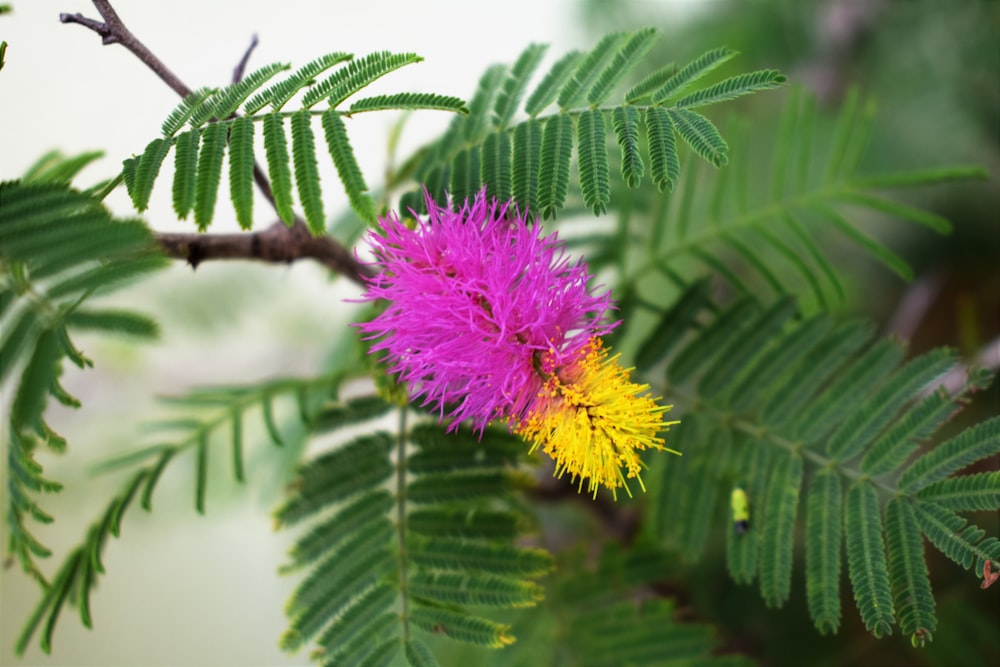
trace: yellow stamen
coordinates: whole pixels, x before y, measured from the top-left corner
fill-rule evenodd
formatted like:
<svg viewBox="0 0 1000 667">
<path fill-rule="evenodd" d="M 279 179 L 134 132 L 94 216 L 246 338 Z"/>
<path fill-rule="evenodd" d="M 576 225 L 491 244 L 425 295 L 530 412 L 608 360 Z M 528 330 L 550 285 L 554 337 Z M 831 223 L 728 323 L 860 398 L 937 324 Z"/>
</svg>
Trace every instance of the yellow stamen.
<svg viewBox="0 0 1000 667">
<path fill-rule="evenodd" d="M 632 496 L 626 479 L 636 479 L 644 492 L 645 488 L 640 475 L 643 465 L 638 452 L 654 449 L 678 453 L 664 446 L 664 440 L 658 434 L 678 421 L 665 422 L 662 415 L 673 406 L 659 406 L 653 398 L 643 394 L 650 387 L 631 382 L 628 369 L 623 369 L 617 362 L 619 355 L 609 358 L 598 338 L 590 341 L 574 362 L 548 376 L 532 410 L 526 419 L 515 426 L 515 432 L 532 442 L 532 452 L 539 447 L 556 461 L 555 475 L 560 477 L 568 472 L 574 481 L 579 477 L 579 491 L 583 489 L 583 480 L 587 479 L 589 492 L 595 497 L 601 484 L 608 488 L 617 500 L 617 489 L 623 487 Z"/>
</svg>

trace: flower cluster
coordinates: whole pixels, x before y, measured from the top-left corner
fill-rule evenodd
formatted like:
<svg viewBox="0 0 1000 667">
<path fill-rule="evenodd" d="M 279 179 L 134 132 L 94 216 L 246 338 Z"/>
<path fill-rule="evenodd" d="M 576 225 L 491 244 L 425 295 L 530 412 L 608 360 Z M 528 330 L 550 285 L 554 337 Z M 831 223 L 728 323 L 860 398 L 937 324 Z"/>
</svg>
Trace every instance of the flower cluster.
<svg viewBox="0 0 1000 667">
<path fill-rule="evenodd" d="M 455 212 L 427 198 L 428 216 L 411 228 L 392 214 L 382 220 L 381 232 L 368 235 L 380 273 L 370 280 L 364 300 L 385 300 L 388 307 L 371 321 L 358 326 L 373 343 L 371 352 L 385 350 L 390 369 L 423 405 L 454 421 L 451 427 L 468 418 L 479 431 L 490 421 L 501 420 L 556 460 L 556 474 L 589 480 L 588 490 L 595 494 L 599 486 L 628 489 L 626 478 L 639 478 L 641 466 L 637 452 L 648 448 L 665 449 L 658 433 L 670 425 L 661 418 L 666 409 L 642 394 L 648 388 L 629 382 L 628 373 L 604 349 L 599 338 L 616 326 L 606 318 L 613 306 L 608 293 L 597 296 L 590 294 L 588 269 L 582 261 L 573 262 L 556 235 L 543 236 L 540 225 L 530 225 L 507 204 L 489 201 L 482 190 L 474 200 Z"/>
</svg>

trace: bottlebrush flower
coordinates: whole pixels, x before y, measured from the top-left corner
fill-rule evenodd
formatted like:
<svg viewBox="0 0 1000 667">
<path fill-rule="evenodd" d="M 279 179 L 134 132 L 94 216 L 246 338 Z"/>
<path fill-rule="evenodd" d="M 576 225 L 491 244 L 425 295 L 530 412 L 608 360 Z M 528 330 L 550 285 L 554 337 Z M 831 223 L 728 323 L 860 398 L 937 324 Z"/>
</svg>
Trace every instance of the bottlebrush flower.
<svg viewBox="0 0 1000 667">
<path fill-rule="evenodd" d="M 382 220 L 382 233 L 368 235 L 381 273 L 369 281 L 364 300 L 388 300 L 387 309 L 370 322 L 359 325 L 367 338 L 375 340 L 372 351 L 386 350 L 390 368 L 423 404 L 458 422 L 469 418 L 480 431 L 490 420 L 523 417 L 544 384 L 535 367 L 543 355 L 572 357 L 595 335 L 607 333 L 614 325 L 604 319 L 611 306 L 608 292 L 593 297 L 588 290 L 589 277 L 585 263 L 571 261 L 555 233 L 544 237 L 540 225 L 530 225 L 506 203 L 488 202 L 484 190 L 457 212 L 438 206 L 427 196 L 428 218 L 410 229 L 392 214 Z"/>
<path fill-rule="evenodd" d="M 363 300 L 387 300 L 387 308 L 370 322 L 358 325 L 372 343 L 371 352 L 385 350 L 389 368 L 422 404 L 455 421 L 450 428 L 469 418 L 480 432 L 489 421 L 500 420 L 556 460 L 556 475 L 570 474 L 595 495 L 602 484 L 615 494 L 633 478 L 642 486 L 640 451 L 665 448 L 658 434 L 670 425 L 661 418 L 666 409 L 644 394 L 648 386 L 633 383 L 615 357 L 609 358 L 599 339 L 616 325 L 605 320 L 612 305 L 608 293 L 590 295 L 588 267 L 581 261 L 571 262 L 556 234 L 542 236 L 540 224 L 531 225 L 508 205 L 487 200 L 484 190 L 457 212 L 439 206 L 427 196 L 428 217 L 410 228 L 392 214 L 383 219 L 381 232 L 368 235 L 380 273 L 370 280 Z"/>
<path fill-rule="evenodd" d="M 588 481 L 588 491 L 595 496 L 601 484 L 609 488 L 617 500 L 617 489 L 623 487 L 632 496 L 626 480 L 635 478 L 642 489 L 640 452 L 650 448 L 675 452 L 664 447 L 659 432 L 678 422 L 664 422 L 662 416 L 671 406 L 659 406 L 650 396 L 642 395 L 649 387 L 630 382 L 628 371 L 617 363 L 618 354 L 610 359 L 599 338 L 593 338 L 567 365 L 554 368 L 526 419 L 515 425 L 514 431 L 532 442 L 532 451 L 539 447 L 555 460 L 557 477 L 569 473 L 582 491 L 584 478 Z"/>
</svg>

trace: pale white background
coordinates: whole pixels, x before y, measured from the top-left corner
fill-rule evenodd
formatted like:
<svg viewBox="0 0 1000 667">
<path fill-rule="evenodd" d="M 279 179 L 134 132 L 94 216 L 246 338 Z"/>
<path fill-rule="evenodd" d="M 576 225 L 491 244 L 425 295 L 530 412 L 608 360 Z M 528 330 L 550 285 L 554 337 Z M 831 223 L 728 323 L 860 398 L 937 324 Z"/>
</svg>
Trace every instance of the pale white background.
<svg viewBox="0 0 1000 667">
<path fill-rule="evenodd" d="M 258 665 L 307 664 L 307 656 L 282 654 L 275 645 L 284 624 L 282 606 L 295 581 L 275 575 L 289 538 L 273 534 L 268 515 L 276 500 L 274 477 L 268 467 L 279 459 L 265 448 L 249 448 L 249 488 L 238 490 L 223 472 L 212 477 L 208 517 L 194 515 L 190 463 L 178 462 L 163 480 L 151 515 L 133 507 L 125 522 L 122 540 L 110 541 L 104 558 L 108 569 L 92 599 L 96 628 L 86 632 L 71 610 L 60 619 L 53 656 L 47 658 L 34 646 L 22 661 L 12 658 L 12 643 L 39 593 L 17 568 L 3 571 L 0 617 L 0 665 Z M 121 478 L 92 479 L 87 467 L 100 456 L 135 446 L 137 415 L 154 414 L 153 393 L 179 392 L 196 384 L 248 381 L 274 374 L 308 374 L 350 317 L 341 300 L 358 293 L 346 280 L 331 285 L 318 267 L 237 267 L 215 264 L 193 271 L 178 265 L 132 296 L 130 303 L 156 315 L 165 326 L 160 342 L 140 348 L 90 339 L 78 341 L 97 364 L 84 374 L 68 368 L 64 383 L 85 402 L 82 412 L 52 410 L 52 421 L 71 441 L 68 456 L 42 459 L 48 473 L 76 490 L 42 501 L 58 518 L 56 525 L 36 531 L 60 558 L 75 544 L 121 483 Z M 493 62 L 511 62 L 530 41 L 551 43 L 540 72 L 569 48 L 587 48 L 594 41 L 577 31 L 579 3 L 562 0 L 505 0 L 501 3 L 386 1 L 119 1 L 114 4 L 126 24 L 190 86 L 225 85 L 254 32 L 261 40 L 249 68 L 280 60 L 298 66 L 326 52 L 414 51 L 426 59 L 389 76 L 371 92 L 426 91 L 471 98 L 479 75 Z M 99 37 L 80 26 L 59 24 L 60 11 L 98 17 L 92 5 L 82 0 L 14 0 L 14 14 L 0 18 L 0 37 L 10 43 L 0 80 L 0 179 L 15 178 L 44 151 L 56 147 L 69 154 L 103 148 L 108 156 L 83 172 L 78 182 L 85 187 L 116 172 L 121 159 L 143 149 L 178 98 L 121 46 L 102 46 Z M 349 132 L 369 184 L 377 187 L 385 162 L 385 140 L 394 115 L 366 114 L 349 121 Z M 192 224 L 175 220 L 170 207 L 168 165 L 145 217 L 157 230 L 191 230 Z M 414 114 L 401 144 L 404 154 L 444 128 L 450 117 L 435 111 Z M 327 214 L 345 209 L 346 201 L 330 165 L 321 164 Z M 223 194 L 213 232 L 234 229 L 233 215 Z M 116 193 L 107 202 L 120 216 L 133 214 L 124 193 Z M 271 223 L 265 203 L 257 201 L 257 224 Z M 220 455 L 214 461 L 216 471 L 227 465 Z"/>
</svg>

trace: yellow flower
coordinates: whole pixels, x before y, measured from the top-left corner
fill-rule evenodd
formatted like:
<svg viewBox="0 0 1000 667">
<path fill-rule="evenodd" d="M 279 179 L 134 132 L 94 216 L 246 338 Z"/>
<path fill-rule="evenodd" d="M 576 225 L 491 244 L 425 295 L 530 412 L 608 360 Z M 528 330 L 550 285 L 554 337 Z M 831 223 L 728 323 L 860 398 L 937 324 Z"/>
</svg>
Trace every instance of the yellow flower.
<svg viewBox="0 0 1000 667">
<path fill-rule="evenodd" d="M 630 380 L 629 369 L 623 369 L 617 362 L 619 355 L 609 358 L 599 338 L 591 339 L 572 362 L 548 374 L 544 385 L 527 417 L 515 426 L 515 432 L 532 442 L 532 452 L 539 447 L 556 461 L 556 477 L 569 473 L 575 482 L 578 478 L 580 492 L 586 478 L 589 492 L 595 497 L 601 484 L 608 488 L 617 500 L 617 489 L 622 487 L 632 496 L 626 479 L 636 479 L 645 492 L 640 473 L 643 466 L 638 453 L 649 448 L 679 453 L 664 446 L 664 440 L 658 434 L 678 421 L 665 422 L 662 415 L 673 406 L 659 406 L 654 399 L 644 394 L 649 385 L 638 385 Z M 538 364 L 540 369 L 552 367 L 547 359 Z"/>
</svg>

